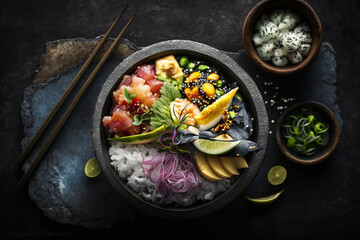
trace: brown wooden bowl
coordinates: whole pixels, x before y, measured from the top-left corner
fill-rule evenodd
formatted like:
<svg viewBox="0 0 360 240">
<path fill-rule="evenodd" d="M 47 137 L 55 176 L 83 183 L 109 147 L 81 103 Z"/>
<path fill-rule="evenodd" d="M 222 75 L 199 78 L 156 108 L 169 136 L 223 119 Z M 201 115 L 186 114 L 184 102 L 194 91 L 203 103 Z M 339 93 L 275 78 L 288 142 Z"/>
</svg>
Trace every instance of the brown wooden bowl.
<svg viewBox="0 0 360 240">
<path fill-rule="evenodd" d="M 252 61 L 261 69 L 269 73 L 277 75 L 282 75 L 284 76 L 296 73 L 302 70 L 312 62 L 318 53 L 322 42 L 322 28 L 321 23 L 317 15 L 310 5 L 301 0 L 262 0 L 254 6 L 248 14 L 243 25 L 242 37 L 245 50 Z M 268 13 L 276 9 L 290 9 L 299 14 L 310 25 L 312 37 L 312 46 L 308 56 L 306 56 L 300 64 L 293 65 L 291 64 L 284 67 L 277 67 L 270 62 L 267 62 L 261 59 L 256 50 L 256 48 L 252 38 L 255 32 L 255 25 L 256 23 L 263 13 Z"/>
<path fill-rule="evenodd" d="M 277 122 L 276 127 L 276 143 L 280 150 L 287 158 L 296 163 L 307 166 L 316 164 L 321 162 L 328 158 L 332 154 L 336 148 L 338 144 L 340 136 L 340 127 L 337 119 L 335 115 L 328 107 L 321 103 L 314 101 L 306 101 L 293 105 L 289 108 L 282 114 Z M 327 123 L 329 126 L 328 132 L 329 134 L 329 138 L 328 143 L 324 146 L 320 147 L 315 153 L 309 156 L 304 156 L 296 153 L 288 147 L 285 139 L 282 134 L 282 126 L 285 119 L 288 115 L 299 109 L 304 107 L 310 107 L 314 111 L 319 113 L 321 117 L 321 121 Z"/>
</svg>

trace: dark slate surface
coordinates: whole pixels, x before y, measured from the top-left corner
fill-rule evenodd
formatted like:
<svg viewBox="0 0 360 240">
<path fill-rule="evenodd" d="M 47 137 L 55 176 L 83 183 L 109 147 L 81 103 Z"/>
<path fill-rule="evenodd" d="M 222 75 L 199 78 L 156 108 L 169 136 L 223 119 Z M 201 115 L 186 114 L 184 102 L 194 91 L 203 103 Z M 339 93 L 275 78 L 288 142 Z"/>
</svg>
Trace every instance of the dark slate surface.
<svg viewBox="0 0 360 240">
<path fill-rule="evenodd" d="M 107 77 L 120 62 L 123 58 L 113 58 L 108 61 L 97 75 L 48 151 L 29 184 L 29 195 L 46 216 L 57 222 L 66 223 L 92 228 L 111 227 L 114 223 L 136 218 L 132 208 L 126 201 L 121 199 L 115 192 L 102 174 L 94 179 L 87 178 L 84 173 L 84 167 L 86 163 L 93 155 L 91 140 L 91 118 L 98 93 Z M 296 102 L 304 100 L 316 100 L 324 103 L 334 111 L 341 123 L 340 110 L 336 100 L 335 54 L 330 44 L 324 43 L 317 58 L 312 66 L 295 78 L 291 79 L 280 79 L 259 73 L 243 51 L 227 53 L 245 69 L 255 80 L 265 100 L 270 119 L 276 121 L 280 113 L 278 107 L 286 107 Z M 49 112 L 81 67 L 80 63 L 45 83 L 31 85 L 25 89 L 23 108 L 23 121 L 25 129 L 25 136 L 23 140 L 24 145 L 38 128 Z M 270 142 L 264 163 L 258 175 L 247 190 L 245 194 L 262 196 L 272 194 L 277 188 L 271 187 L 266 184 L 266 174 L 269 168 L 277 164 L 283 164 L 281 155 L 276 147 L 273 135 L 270 135 Z M 55 119 L 59 119 L 77 92 L 81 85 L 81 81 L 75 89 Z M 97 63 L 93 63 L 87 74 L 82 78 L 83 82 Z M 290 102 L 284 102 L 281 98 L 296 98 Z M 275 124 L 270 122 L 270 131 L 274 131 Z M 284 86 L 294 91 L 281 91 Z M 45 133 L 40 142 L 46 139 L 47 133 Z M 24 166 L 25 170 L 32 158 Z"/>
<path fill-rule="evenodd" d="M 360 70 L 357 65 L 360 61 L 360 34 L 357 30 L 360 23 L 360 0 L 339 1 L 319 0 L 306 0 L 318 14 L 323 28 L 323 41 L 331 43 L 336 52 L 337 65 L 336 72 L 336 87 L 339 104 L 342 111 L 343 127 L 338 148 L 331 159 L 318 166 L 306 168 L 291 164 L 281 158 L 277 160 L 285 164 L 288 170 L 287 189 L 276 204 L 266 207 L 260 207 L 248 204 L 242 197 L 234 205 L 224 208 L 221 213 L 211 215 L 204 218 L 184 222 L 166 221 L 150 218 L 137 211 L 135 220 L 121 221 L 109 228 L 94 230 L 56 222 L 47 217 L 43 213 L 30 198 L 27 191 L 16 194 L 11 193 L 22 174 L 22 170 L 12 170 L 12 164 L 21 152 L 21 141 L 23 137 L 23 127 L 21 117 L 21 108 L 25 89 L 33 80 L 42 55 L 46 49 L 46 43 L 60 39 L 72 39 L 80 37 L 90 39 L 103 34 L 127 2 L 129 7 L 117 29 L 137 10 L 137 16 L 123 37 L 129 39 L 138 46 L 147 46 L 162 40 L 187 39 L 201 42 L 224 51 L 235 52 L 243 49 L 241 31 L 246 15 L 259 0 L 228 0 L 218 1 L 202 0 L 164 1 L 160 0 L 148 1 L 141 0 L 55 1 L 1 0 L 0 5 L 0 32 L 2 37 L 0 47 L 0 112 L 1 116 L 0 133 L 0 186 L 1 190 L 0 201 L 0 228 L 3 238 L 58 238 L 63 239 L 70 238 L 109 237 L 114 235 L 124 238 L 143 237 L 151 234 L 155 235 L 189 237 L 189 232 L 200 237 L 216 236 L 221 239 L 227 237 L 250 239 L 358 239 L 360 235 L 360 205 L 359 201 L 360 175 L 360 134 L 358 110 L 360 106 Z M 188 231 L 174 233 L 174 226 L 184 227 Z M 110 35 L 115 37 L 118 30 Z"/>
<path fill-rule="evenodd" d="M 115 221 L 129 219 L 132 210 L 126 206 L 129 205 L 121 199 L 113 191 L 102 175 L 94 179 L 87 178 L 84 172 L 84 167 L 88 159 L 94 157 L 91 140 L 91 118 L 98 93 L 108 74 L 121 62 L 122 58 L 116 58 L 106 63 L 90 85 L 45 156 L 44 161 L 39 167 L 29 185 L 29 194 L 46 216 L 58 222 L 75 224 L 93 228 L 110 227 Z M 33 136 L 47 115 L 80 69 L 83 64 L 78 64 L 56 78 L 50 80 L 49 83 L 32 85 L 26 88 L 23 107 L 23 118 L 25 129 L 25 136 L 23 144 L 29 141 L 29 137 Z M 94 67 L 94 63 L 64 104 L 54 119 L 53 126 L 58 121 Z M 41 146 L 47 137 L 49 130 L 47 130 L 37 146 Z M 23 168 L 26 169 L 31 160 L 31 156 Z M 54 129 L 50 125 L 48 129 Z M 37 149 L 32 152 L 37 153 Z"/>
</svg>

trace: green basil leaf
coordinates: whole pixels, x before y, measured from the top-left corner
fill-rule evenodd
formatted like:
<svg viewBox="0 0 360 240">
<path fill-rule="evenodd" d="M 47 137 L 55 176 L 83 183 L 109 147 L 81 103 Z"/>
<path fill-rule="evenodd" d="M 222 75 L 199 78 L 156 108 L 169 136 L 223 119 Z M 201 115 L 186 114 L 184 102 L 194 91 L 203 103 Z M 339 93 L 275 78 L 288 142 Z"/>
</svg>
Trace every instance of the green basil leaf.
<svg viewBox="0 0 360 240">
<path fill-rule="evenodd" d="M 141 120 L 142 121 L 140 116 L 139 115 L 135 115 L 134 117 L 134 121 L 133 124 L 137 126 L 141 124 Z"/>
<path fill-rule="evenodd" d="M 124 99 L 127 103 L 131 103 L 133 99 L 134 99 L 137 94 L 138 93 L 130 94 L 130 93 L 127 88 L 124 88 L 123 95 Z"/>
<path fill-rule="evenodd" d="M 147 112 L 145 113 L 140 116 L 141 115 L 136 115 L 134 116 L 134 120 L 133 124 L 137 126 L 138 125 L 142 124 L 146 122 L 150 119 L 151 114 Z"/>
<path fill-rule="evenodd" d="M 142 123 L 143 123 L 147 122 L 150 118 L 151 114 L 149 113 L 143 113 L 145 114 L 141 115 L 141 119 Z"/>
</svg>

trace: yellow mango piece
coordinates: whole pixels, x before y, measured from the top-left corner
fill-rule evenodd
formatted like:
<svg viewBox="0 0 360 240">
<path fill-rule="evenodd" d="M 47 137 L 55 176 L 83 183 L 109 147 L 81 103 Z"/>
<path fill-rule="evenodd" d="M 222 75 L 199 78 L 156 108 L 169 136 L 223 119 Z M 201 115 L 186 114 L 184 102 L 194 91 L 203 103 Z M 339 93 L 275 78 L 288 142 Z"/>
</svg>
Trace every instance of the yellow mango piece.
<svg viewBox="0 0 360 240">
<path fill-rule="evenodd" d="M 244 168 L 248 168 L 248 165 L 246 161 L 243 157 L 236 157 L 238 158 L 234 158 L 235 164 L 238 170 L 239 169 Z"/>
<path fill-rule="evenodd" d="M 212 155 L 206 155 L 207 159 L 208 162 L 210 166 L 215 173 L 216 174 L 222 178 L 230 178 L 231 176 L 231 174 L 225 170 L 220 160 L 220 157 Z"/>
<path fill-rule="evenodd" d="M 225 170 L 231 174 L 232 175 L 239 175 L 239 172 L 237 170 L 237 165 L 235 163 L 234 159 L 230 157 L 220 157 L 220 160 Z"/>
<path fill-rule="evenodd" d="M 208 163 L 205 154 L 197 150 L 195 150 L 195 159 L 197 167 L 201 176 L 205 179 L 212 182 L 217 181 L 222 179 L 212 170 L 212 169 Z"/>
<path fill-rule="evenodd" d="M 230 135 L 226 134 L 222 134 L 216 137 L 215 138 L 215 139 L 222 140 L 233 140 Z"/>
</svg>

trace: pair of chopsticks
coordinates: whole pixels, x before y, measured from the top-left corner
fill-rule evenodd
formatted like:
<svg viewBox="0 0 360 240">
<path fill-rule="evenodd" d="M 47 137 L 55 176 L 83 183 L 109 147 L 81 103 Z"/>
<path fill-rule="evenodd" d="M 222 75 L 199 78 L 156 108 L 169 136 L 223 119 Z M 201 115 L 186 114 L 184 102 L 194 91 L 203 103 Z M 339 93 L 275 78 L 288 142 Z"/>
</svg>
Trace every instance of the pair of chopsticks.
<svg viewBox="0 0 360 240">
<path fill-rule="evenodd" d="M 49 147 L 73 110 L 89 85 L 100 69 L 103 64 L 107 59 L 119 41 L 121 37 L 132 21 L 136 15 L 136 12 L 130 19 L 114 41 L 106 52 L 84 84 L 81 88 L 76 96 L 64 114 L 59 121 L 35 158 L 28 169 L 16 185 L 15 190 L 16 192 L 20 190 L 24 185 L 30 177 L 43 157 Z M 63 94 L 54 107 L 35 134 L 26 146 L 14 164 L 14 167 L 17 168 L 20 166 L 48 125 L 51 121 L 56 113 L 59 109 L 68 96 L 87 68 L 99 50 L 105 42 L 110 33 L 113 29 L 118 21 L 126 10 L 127 6 L 126 6 L 110 27 L 82 67 Z"/>
</svg>

